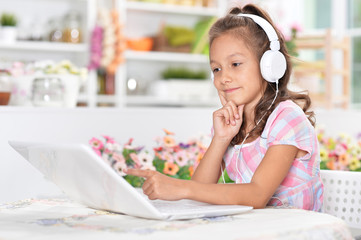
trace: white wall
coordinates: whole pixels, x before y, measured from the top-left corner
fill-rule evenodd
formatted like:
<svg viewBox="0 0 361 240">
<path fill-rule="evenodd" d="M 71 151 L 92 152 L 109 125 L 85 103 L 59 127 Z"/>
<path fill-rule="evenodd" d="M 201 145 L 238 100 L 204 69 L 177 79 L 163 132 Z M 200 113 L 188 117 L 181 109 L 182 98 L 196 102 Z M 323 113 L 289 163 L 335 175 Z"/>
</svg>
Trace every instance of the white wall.
<svg viewBox="0 0 361 240">
<path fill-rule="evenodd" d="M 114 137 L 120 144 L 124 144 L 129 138 L 133 136 L 135 145 L 144 145 L 150 150 L 155 145 L 154 138 L 164 134 L 161 129 L 165 128 L 176 133 L 176 140 L 185 141 L 192 137 L 202 134 L 209 134 L 212 122 L 212 115 L 213 109 L 171 108 L 163 108 L 105 109 L 101 108 L 97 109 L 53 109 L 2 107 L 0 111 L 0 203 L 35 197 L 46 197 L 60 195 L 61 193 L 56 186 L 44 179 L 41 174 L 28 163 L 7 144 L 8 140 L 67 142 L 87 143 L 93 137 L 100 137 L 105 134 Z M 317 124 L 326 126 L 326 134 L 333 135 L 343 132 L 355 135 L 361 131 L 361 112 L 337 110 L 316 110 Z"/>
<path fill-rule="evenodd" d="M 33 197 L 60 195 L 61 193 L 56 186 L 44 180 L 40 173 L 35 169 L 7 144 L 8 140 L 17 140 L 41 142 L 47 141 L 58 142 L 68 142 L 87 143 L 93 137 L 101 137 L 101 135 L 108 135 L 114 137 L 120 144 L 124 144 L 130 137 L 134 137 L 134 144 L 138 146 L 146 146 L 150 151 L 155 145 L 154 137 L 159 136 L 164 136 L 163 128 L 173 131 L 177 140 L 185 141 L 194 136 L 210 133 L 212 109 L 183 109 L 159 108 L 111 109 L 53 109 L 4 107 L 0 109 L 0 203 Z"/>
</svg>

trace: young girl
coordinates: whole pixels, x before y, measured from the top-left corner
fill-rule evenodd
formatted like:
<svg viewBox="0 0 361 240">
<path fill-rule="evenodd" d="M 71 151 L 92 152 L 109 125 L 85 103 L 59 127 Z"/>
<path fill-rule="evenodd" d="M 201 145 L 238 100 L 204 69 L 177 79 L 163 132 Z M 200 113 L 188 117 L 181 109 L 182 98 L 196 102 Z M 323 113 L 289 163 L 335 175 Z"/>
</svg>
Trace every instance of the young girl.
<svg viewBox="0 0 361 240">
<path fill-rule="evenodd" d="M 312 120 L 313 112 L 307 111 L 310 105 L 310 99 L 307 95 L 293 93 L 287 89 L 291 71 L 291 64 L 282 35 L 274 28 L 269 15 L 255 5 L 247 5 L 242 8 L 233 8 L 228 15 L 216 22 L 210 30 L 210 63 L 216 88 L 223 107 L 213 113 L 213 137 L 210 145 L 194 174 L 191 181 L 175 179 L 154 171 L 129 169 L 128 174 L 144 177 L 143 191 L 151 199 L 176 200 L 186 198 L 216 204 L 232 204 L 247 205 L 262 209 L 267 205 L 289 205 L 299 208 L 317 211 L 321 209 L 323 197 L 323 187 L 320 177 L 318 143 Z M 223 174 L 224 168 L 236 184 L 217 184 L 218 180 Z"/>
</svg>

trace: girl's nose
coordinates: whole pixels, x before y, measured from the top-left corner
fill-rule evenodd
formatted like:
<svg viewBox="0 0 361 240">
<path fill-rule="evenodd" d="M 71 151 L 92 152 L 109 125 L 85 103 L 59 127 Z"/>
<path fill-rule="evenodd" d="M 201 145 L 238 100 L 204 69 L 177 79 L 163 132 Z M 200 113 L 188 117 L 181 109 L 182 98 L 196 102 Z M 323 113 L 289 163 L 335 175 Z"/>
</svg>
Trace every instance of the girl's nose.
<svg viewBox="0 0 361 240">
<path fill-rule="evenodd" d="M 227 71 L 223 71 L 222 74 L 221 78 L 221 82 L 222 84 L 226 84 L 232 82 L 232 78 L 230 74 L 229 75 Z"/>
</svg>

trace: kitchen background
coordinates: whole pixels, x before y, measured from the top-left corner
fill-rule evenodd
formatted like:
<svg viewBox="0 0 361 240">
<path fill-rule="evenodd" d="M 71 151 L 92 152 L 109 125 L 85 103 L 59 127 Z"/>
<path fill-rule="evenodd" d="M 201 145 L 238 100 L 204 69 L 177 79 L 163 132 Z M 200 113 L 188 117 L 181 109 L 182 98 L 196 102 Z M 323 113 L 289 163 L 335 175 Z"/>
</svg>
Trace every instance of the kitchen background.
<svg viewBox="0 0 361 240">
<path fill-rule="evenodd" d="M 294 71 L 290 88 L 298 91 L 308 90 L 314 101 L 314 107 L 337 108 L 361 108 L 361 15 L 361 0 L 340 1 L 336 0 L 256 0 L 252 1 L 232 0 L 145 0 L 141 1 L 111 0 L 0 0 L 0 104 L 10 106 L 45 107 L 130 107 L 143 106 L 196 107 L 215 107 L 219 105 L 218 98 L 209 78 L 207 31 L 216 18 L 224 15 L 230 7 L 251 2 L 259 4 L 269 12 L 286 38 L 289 50 L 293 57 Z"/>
</svg>

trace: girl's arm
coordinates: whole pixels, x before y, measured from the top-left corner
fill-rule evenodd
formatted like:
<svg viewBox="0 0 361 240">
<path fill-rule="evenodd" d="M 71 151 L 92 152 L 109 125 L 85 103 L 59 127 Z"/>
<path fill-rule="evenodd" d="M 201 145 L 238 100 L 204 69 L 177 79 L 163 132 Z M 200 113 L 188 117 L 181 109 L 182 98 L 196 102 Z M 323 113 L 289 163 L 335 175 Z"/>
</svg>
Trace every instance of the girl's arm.
<svg viewBox="0 0 361 240">
<path fill-rule="evenodd" d="M 232 139 L 238 132 L 242 123 L 243 106 L 237 106 L 231 101 L 227 102 L 224 97 L 220 94 L 220 99 L 223 107 L 213 113 L 213 119 L 214 135 L 210 145 L 191 179 L 198 182 L 207 183 L 217 183 L 221 173 L 221 163 L 224 167 L 222 160 L 224 154 Z"/>
<path fill-rule="evenodd" d="M 222 184 L 208 183 L 175 179 L 167 176 L 155 171 L 147 170 L 143 170 L 129 169 L 127 173 L 147 178 L 143 185 L 143 191 L 151 199 L 176 200 L 185 198 L 215 204 L 247 205 L 256 208 L 261 208 L 265 207 L 267 203 L 287 174 L 298 151 L 296 147 L 288 145 L 276 145 L 270 147 L 267 151 L 265 156 L 261 163 L 258 167 L 250 183 L 242 184 Z"/>
<path fill-rule="evenodd" d="M 225 152 L 229 144 L 228 142 L 221 141 L 217 139 L 213 138 L 210 145 L 207 150 L 204 156 L 197 167 L 195 172 L 192 177 L 192 180 L 199 182 L 206 183 L 217 183 L 221 173 L 221 164 L 223 164 L 222 159 Z M 223 167 L 224 170 L 224 166 Z"/>
</svg>

